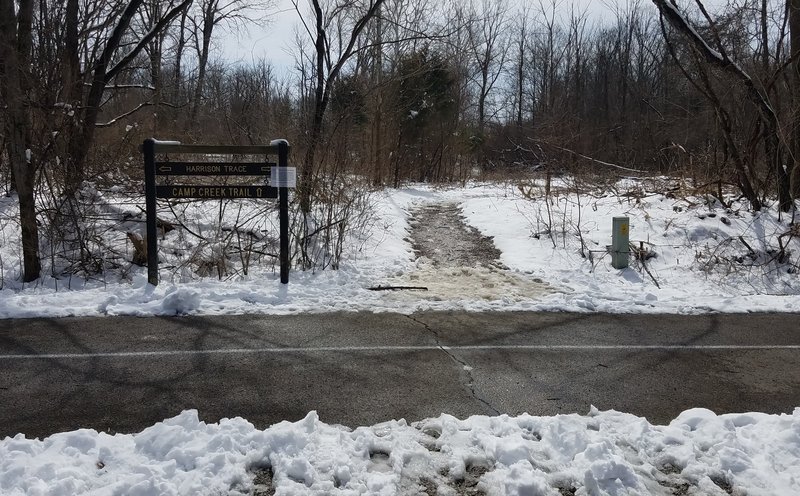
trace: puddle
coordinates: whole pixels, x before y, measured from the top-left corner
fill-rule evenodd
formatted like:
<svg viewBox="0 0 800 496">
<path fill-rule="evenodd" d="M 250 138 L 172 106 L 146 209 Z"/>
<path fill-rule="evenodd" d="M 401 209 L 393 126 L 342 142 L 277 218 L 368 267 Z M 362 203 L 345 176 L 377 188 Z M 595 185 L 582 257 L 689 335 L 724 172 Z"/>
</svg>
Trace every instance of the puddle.
<svg viewBox="0 0 800 496">
<path fill-rule="evenodd" d="M 416 268 L 413 272 L 397 276 L 389 280 L 389 285 L 403 286 L 426 287 L 427 291 L 394 292 L 386 296 L 390 298 L 440 301 L 466 299 L 473 300 L 521 302 L 537 298 L 552 292 L 548 285 L 535 278 L 492 267 L 461 267 L 439 268 L 426 259 L 419 259 Z"/>
</svg>

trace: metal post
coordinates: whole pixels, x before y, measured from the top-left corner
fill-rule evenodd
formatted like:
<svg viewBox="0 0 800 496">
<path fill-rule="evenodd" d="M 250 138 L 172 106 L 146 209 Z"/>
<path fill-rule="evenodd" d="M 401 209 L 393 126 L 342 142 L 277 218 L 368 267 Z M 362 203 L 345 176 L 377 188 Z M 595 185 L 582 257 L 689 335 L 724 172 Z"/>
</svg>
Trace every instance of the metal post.
<svg viewBox="0 0 800 496">
<path fill-rule="evenodd" d="M 622 269 L 629 266 L 629 255 L 630 251 L 629 238 L 629 217 L 614 217 L 613 220 L 611 256 L 612 258 L 612 266 L 616 269 Z"/>
<path fill-rule="evenodd" d="M 156 181 L 155 158 L 155 140 L 151 139 L 146 139 L 143 144 L 143 148 L 145 171 L 146 222 L 148 282 L 154 286 L 158 284 L 157 230 L 156 222 Z"/>
<path fill-rule="evenodd" d="M 279 190 L 279 213 L 280 235 L 280 273 L 281 283 L 288 284 L 289 280 L 290 257 L 289 256 L 289 223 L 288 200 L 288 188 L 286 184 L 282 184 Z M 286 141 L 282 140 L 278 142 L 278 176 L 285 180 L 287 173 L 289 147 Z"/>
</svg>

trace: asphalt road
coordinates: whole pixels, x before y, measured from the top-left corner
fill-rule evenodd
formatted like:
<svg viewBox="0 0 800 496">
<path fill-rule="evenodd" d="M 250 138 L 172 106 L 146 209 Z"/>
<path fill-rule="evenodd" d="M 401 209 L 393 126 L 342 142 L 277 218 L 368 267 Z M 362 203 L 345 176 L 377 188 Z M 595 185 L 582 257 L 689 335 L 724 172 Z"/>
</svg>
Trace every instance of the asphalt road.
<svg viewBox="0 0 800 496">
<path fill-rule="evenodd" d="M 84 427 L 113 432 L 134 432 L 188 408 L 197 408 L 202 419 L 213 422 L 223 417 L 243 416 L 261 428 L 282 420 L 297 420 L 316 409 L 323 421 L 351 426 L 368 425 L 395 418 L 415 421 L 445 412 L 459 417 L 496 413 L 547 415 L 588 411 L 590 406 L 621 410 L 647 417 L 652 423 L 666 423 L 688 407 L 707 407 L 719 413 L 748 411 L 789 412 L 800 405 L 800 314 L 757 314 L 690 316 L 541 313 L 421 313 L 416 315 L 346 313 L 293 316 L 256 316 L 0 320 L 0 437 L 20 432 L 34 437 Z"/>
</svg>

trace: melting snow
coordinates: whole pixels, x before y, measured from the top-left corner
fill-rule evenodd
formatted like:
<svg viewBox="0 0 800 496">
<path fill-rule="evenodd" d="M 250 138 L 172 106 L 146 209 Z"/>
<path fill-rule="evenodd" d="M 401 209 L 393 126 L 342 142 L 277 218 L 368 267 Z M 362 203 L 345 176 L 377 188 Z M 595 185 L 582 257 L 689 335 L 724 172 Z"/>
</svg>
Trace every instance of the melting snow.
<svg viewBox="0 0 800 496">
<path fill-rule="evenodd" d="M 130 265 L 123 278 L 112 270 L 100 280 L 44 277 L 32 285 L 20 283 L 18 258 L 21 251 L 17 222 L 0 222 L 0 256 L 4 277 L 0 295 L 0 318 L 120 315 L 229 314 L 255 313 L 278 314 L 339 311 L 387 311 L 407 313 L 425 310 L 523 310 L 682 313 L 771 311 L 791 312 L 800 307 L 800 279 L 797 274 L 800 235 L 792 235 L 791 217 L 772 210 L 754 213 L 738 202 L 727 208 L 711 197 L 699 196 L 679 198 L 657 193 L 647 193 L 640 182 L 624 181 L 613 186 L 618 194 L 591 192 L 578 195 L 566 180 L 553 185 L 553 193 L 547 198 L 540 183 L 522 191 L 514 185 L 477 184 L 464 188 L 442 189 L 420 186 L 375 194 L 372 228 L 345 256 L 339 271 L 291 272 L 289 287 L 282 287 L 272 267 L 250 267 L 249 273 L 220 281 L 213 276 L 203 278 L 186 270 L 172 271 L 167 266 L 180 264 L 191 251 L 185 244 L 188 237 L 172 230 L 160 243 L 163 258 L 173 261 L 161 267 L 161 284 L 155 288 L 146 283 L 146 269 Z M 442 268 L 414 255 L 410 239 L 410 212 L 431 204 L 455 204 L 468 226 L 491 238 L 500 253 L 499 267 Z M 614 270 L 604 248 L 611 243 L 611 218 L 620 215 L 630 216 L 631 240 L 654 255 L 645 262 L 649 273 L 634 259 L 629 269 Z M 426 286 L 429 291 L 399 292 L 371 291 L 367 288 L 389 285 Z M 98 202 L 107 202 L 111 210 L 125 199 L 115 192 L 95 192 Z M 17 212 L 13 199 L 0 200 L 0 218 L 12 219 Z M 216 216 L 216 202 L 209 202 L 208 212 L 200 210 L 195 223 L 204 226 Z M 788 247 L 784 262 L 777 261 L 779 238 Z"/>
<path fill-rule="evenodd" d="M 800 492 L 800 407 L 793 414 L 769 415 L 756 413 L 718 416 L 703 408 L 686 411 L 667 426 L 655 426 L 638 417 L 613 411 L 551 417 L 474 416 L 462 421 L 446 414 L 409 425 L 403 420 L 352 429 L 323 423 L 313 411 L 297 423 L 282 422 L 260 431 L 241 417 L 208 424 L 199 420 L 197 411 L 189 410 L 135 434 L 108 434 L 86 429 L 56 434 L 40 441 L 19 435 L 0 441 L 0 492 L 9 495 L 114 495 L 250 494 L 257 474 L 279 494 L 345 495 L 366 494 L 419 494 L 432 487 L 442 494 L 460 494 L 456 488 L 471 488 L 492 495 L 559 495 L 559 490 L 578 495 L 725 494 L 724 488 L 734 488 L 737 494 L 789 495 Z"/>
</svg>

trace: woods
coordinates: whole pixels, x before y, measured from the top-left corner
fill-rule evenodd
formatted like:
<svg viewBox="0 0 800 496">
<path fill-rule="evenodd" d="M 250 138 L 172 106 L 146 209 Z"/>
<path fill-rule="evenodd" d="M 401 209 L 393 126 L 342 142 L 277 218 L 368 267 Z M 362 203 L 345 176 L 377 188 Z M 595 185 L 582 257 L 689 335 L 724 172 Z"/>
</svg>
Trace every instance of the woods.
<svg viewBox="0 0 800 496">
<path fill-rule="evenodd" d="M 85 241 L 80 192 L 88 182 L 141 191 L 142 172 L 138 145 L 148 136 L 190 143 L 263 144 L 277 137 L 289 139 L 300 176 L 295 205 L 303 220 L 296 228 L 296 259 L 306 268 L 334 266 L 328 254 L 341 248 L 341 232 L 352 220 L 352 206 L 363 203 L 361 192 L 406 181 L 446 182 L 495 177 L 522 177 L 538 172 L 601 175 L 623 171 L 685 177 L 716 192 L 735 187 L 755 211 L 774 205 L 788 213 L 800 195 L 800 0 L 737 0 L 713 7 L 700 1 L 619 0 L 602 16 L 565 1 L 547 0 L 521 4 L 504 0 L 381 0 L 292 2 L 299 28 L 291 45 L 295 65 L 285 70 L 270 63 L 273 53 L 264 52 L 255 61 L 232 63 L 220 58 L 218 48 L 232 29 L 265 29 L 277 5 L 257 0 L 66 0 L 0 0 L 0 119 L 0 191 L 18 198 L 25 282 L 40 277 L 42 251 L 68 239 L 81 260 L 92 258 Z"/>
</svg>

